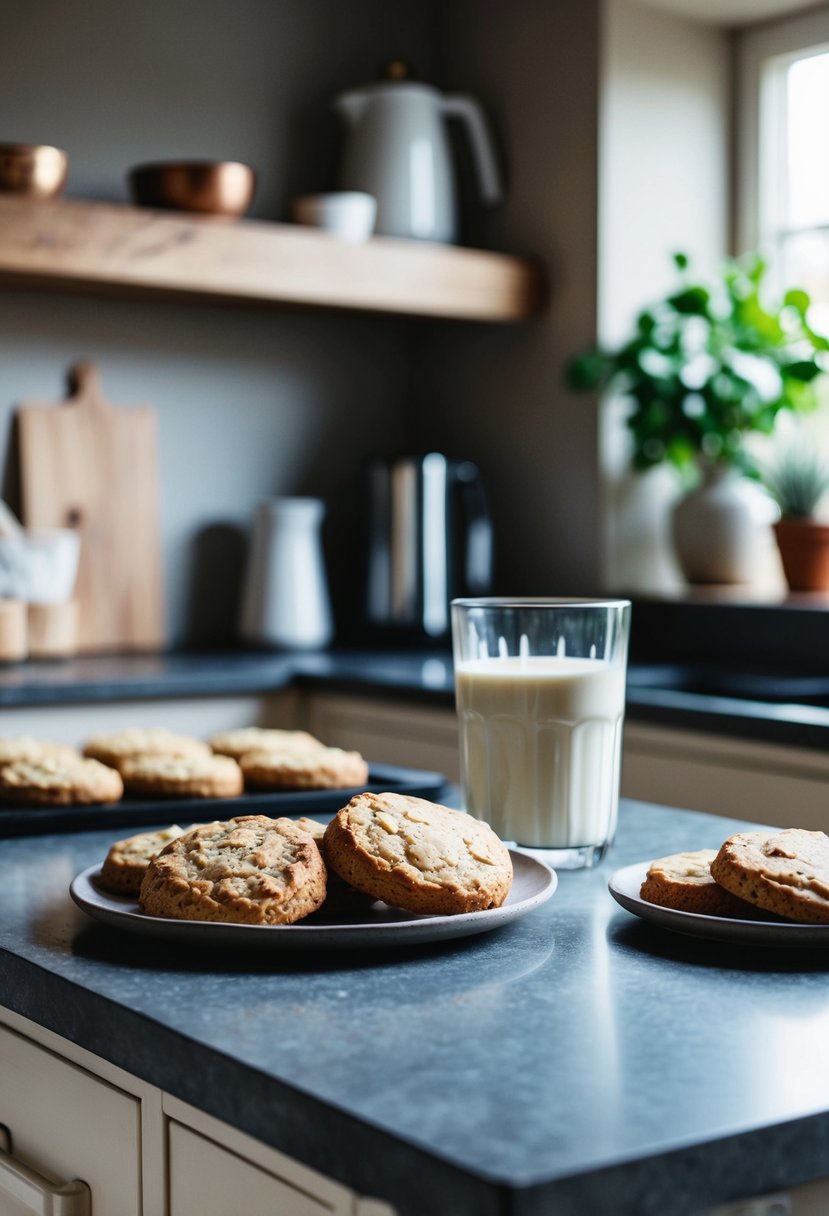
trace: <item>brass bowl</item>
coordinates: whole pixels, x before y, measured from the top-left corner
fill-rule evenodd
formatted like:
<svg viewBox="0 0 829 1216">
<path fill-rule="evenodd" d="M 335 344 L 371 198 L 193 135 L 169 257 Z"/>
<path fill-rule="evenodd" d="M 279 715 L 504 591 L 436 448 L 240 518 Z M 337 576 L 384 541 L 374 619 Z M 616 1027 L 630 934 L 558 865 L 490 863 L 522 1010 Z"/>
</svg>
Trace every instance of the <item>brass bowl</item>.
<svg viewBox="0 0 829 1216">
<path fill-rule="evenodd" d="M 53 146 L 10 143 L 0 143 L 0 191 L 35 198 L 50 198 L 60 193 L 66 182 L 68 171 L 68 157 L 65 152 Z"/>
<path fill-rule="evenodd" d="M 256 185 L 255 171 L 244 163 L 232 162 L 195 161 L 191 162 L 163 162 L 138 166 L 129 171 L 129 181 L 132 198 L 137 205 L 236 217 L 244 215 L 251 203 Z"/>
</svg>

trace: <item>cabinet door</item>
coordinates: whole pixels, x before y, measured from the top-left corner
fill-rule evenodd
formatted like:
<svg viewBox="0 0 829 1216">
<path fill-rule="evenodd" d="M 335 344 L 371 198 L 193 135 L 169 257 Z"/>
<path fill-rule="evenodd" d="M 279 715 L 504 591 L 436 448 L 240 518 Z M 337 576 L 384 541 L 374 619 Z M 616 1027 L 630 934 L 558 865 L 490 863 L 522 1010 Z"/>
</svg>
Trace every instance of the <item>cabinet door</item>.
<svg viewBox="0 0 829 1216">
<path fill-rule="evenodd" d="M 170 1216 L 260 1216 L 330 1216 L 332 1210 L 330 1206 L 177 1122 L 171 1120 L 169 1127 Z"/>
<path fill-rule="evenodd" d="M 141 1216 L 140 1131 L 140 1101 L 11 1031 L 0 1026 L 0 1123 L 10 1131 L 12 1156 L 56 1184 L 80 1179 L 90 1187 L 93 1212 L 112 1216 Z M 0 1193 L 0 1214 L 8 1210 Z"/>
</svg>

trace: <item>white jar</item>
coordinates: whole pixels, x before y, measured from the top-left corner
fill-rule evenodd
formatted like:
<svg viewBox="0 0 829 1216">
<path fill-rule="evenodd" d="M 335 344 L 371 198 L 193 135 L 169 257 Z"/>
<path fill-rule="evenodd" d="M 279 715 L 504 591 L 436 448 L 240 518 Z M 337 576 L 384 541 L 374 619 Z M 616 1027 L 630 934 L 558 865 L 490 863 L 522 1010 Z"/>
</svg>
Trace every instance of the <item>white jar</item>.
<svg viewBox="0 0 829 1216">
<path fill-rule="evenodd" d="M 261 501 L 255 513 L 242 607 L 241 634 L 247 641 L 289 649 L 312 649 L 327 646 L 332 638 L 332 619 L 322 546 L 321 527 L 325 511 L 323 501 L 310 498 L 277 498 Z"/>
</svg>

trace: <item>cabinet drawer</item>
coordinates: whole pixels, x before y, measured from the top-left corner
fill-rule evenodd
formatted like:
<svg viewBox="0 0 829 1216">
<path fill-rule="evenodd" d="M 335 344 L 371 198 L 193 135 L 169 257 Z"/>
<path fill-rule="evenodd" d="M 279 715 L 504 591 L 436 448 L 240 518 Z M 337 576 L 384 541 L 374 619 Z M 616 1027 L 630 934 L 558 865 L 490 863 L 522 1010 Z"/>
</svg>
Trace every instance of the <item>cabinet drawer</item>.
<svg viewBox="0 0 829 1216">
<path fill-rule="evenodd" d="M 12 1156 L 56 1184 L 78 1179 L 85 1181 L 91 1190 L 93 1212 L 114 1216 L 141 1216 L 140 1101 L 57 1056 L 20 1035 L 0 1026 L 0 1122 L 10 1131 Z M 8 1211 L 0 1190 L 0 1212 Z"/>
<path fill-rule="evenodd" d="M 203 1136 L 172 1120 L 169 1125 L 170 1216 L 269 1216 L 330 1216 L 332 1210 L 330 1206 Z"/>
</svg>

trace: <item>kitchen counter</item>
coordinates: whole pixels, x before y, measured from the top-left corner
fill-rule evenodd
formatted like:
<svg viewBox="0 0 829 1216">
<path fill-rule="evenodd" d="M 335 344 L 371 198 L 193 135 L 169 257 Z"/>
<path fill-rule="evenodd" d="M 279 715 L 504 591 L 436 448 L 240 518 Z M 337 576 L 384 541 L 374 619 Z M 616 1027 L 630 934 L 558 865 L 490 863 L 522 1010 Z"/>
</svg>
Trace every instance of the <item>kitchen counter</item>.
<svg viewBox="0 0 829 1216">
<path fill-rule="evenodd" d="M 618 907 L 605 888 L 613 868 L 670 851 L 716 845 L 746 824 L 632 802 L 623 804 L 618 839 L 604 863 L 594 871 L 562 872 L 554 899 L 519 922 L 478 938 L 385 953 L 251 954 L 181 948 L 123 934 L 88 920 L 66 892 L 73 875 L 103 856 L 111 831 L 0 841 L 0 983 L 5 1006 L 350 1187 L 392 1202 L 402 1216 L 668 1216 L 695 1213 L 727 1199 L 779 1190 L 828 1173 L 829 1098 L 826 1083 L 829 1014 L 826 952 L 735 946 L 682 937 L 645 924 Z"/>
<path fill-rule="evenodd" d="M 0 667 L 0 708 L 92 704 L 124 700 L 276 693 L 293 685 L 396 698 L 448 707 L 454 706 L 453 669 L 449 651 L 340 650 L 293 655 L 248 651 L 83 657 L 62 661 L 9 664 Z M 790 698 L 775 668 L 767 673 L 761 664 L 749 672 L 725 663 L 712 667 L 634 661 L 630 664 L 627 697 L 627 720 L 823 750 L 829 741 L 829 676 L 825 681 L 825 705 L 798 702 L 799 688 L 811 687 L 800 674 L 790 678 Z M 708 671 L 708 683 L 688 677 L 693 670 Z M 775 700 L 761 700 L 764 683 L 773 688 Z"/>
</svg>

